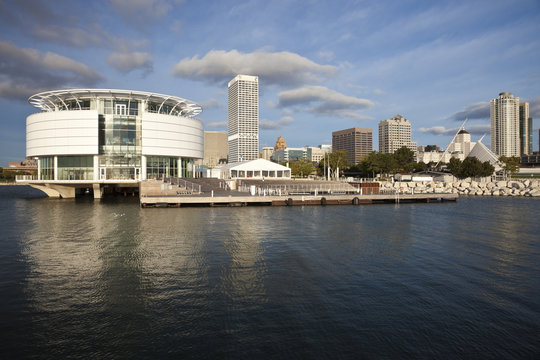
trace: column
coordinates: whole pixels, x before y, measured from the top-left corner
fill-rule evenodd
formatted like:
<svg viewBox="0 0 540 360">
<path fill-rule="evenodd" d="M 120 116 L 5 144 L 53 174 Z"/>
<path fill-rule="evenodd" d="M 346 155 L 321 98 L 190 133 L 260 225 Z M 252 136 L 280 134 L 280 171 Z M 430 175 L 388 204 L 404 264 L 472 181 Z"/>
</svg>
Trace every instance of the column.
<svg viewBox="0 0 540 360">
<path fill-rule="evenodd" d="M 58 157 L 56 156 L 54 156 L 54 180 L 58 180 Z"/>
</svg>

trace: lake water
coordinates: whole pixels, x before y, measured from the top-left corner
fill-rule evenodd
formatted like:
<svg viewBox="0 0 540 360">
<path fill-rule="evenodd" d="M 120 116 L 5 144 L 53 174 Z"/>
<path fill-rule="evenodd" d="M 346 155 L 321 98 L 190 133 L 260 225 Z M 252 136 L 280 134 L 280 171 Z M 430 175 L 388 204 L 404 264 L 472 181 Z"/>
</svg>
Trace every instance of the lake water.
<svg viewBox="0 0 540 360">
<path fill-rule="evenodd" d="M 540 358 L 540 198 L 461 197 L 457 203 L 338 206 L 140 209 L 137 199 L 127 198 L 63 200 L 44 198 L 31 188 L 0 186 L 0 266 L 1 358 L 199 358 L 203 359 L 308 358 L 356 359 L 361 358 Z"/>
</svg>

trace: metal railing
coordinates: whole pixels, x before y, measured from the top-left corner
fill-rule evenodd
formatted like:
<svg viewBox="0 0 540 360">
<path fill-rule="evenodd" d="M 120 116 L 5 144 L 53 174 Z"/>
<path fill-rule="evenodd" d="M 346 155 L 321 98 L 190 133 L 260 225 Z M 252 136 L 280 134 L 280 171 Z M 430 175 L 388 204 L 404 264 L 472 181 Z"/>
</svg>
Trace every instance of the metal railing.
<svg viewBox="0 0 540 360">
<path fill-rule="evenodd" d="M 240 184 L 238 188 L 238 192 L 250 192 L 254 185 L 256 193 L 262 195 L 273 195 L 282 196 L 286 195 L 319 194 L 359 194 L 361 190 L 347 184 L 341 183 L 334 184 L 303 184 L 261 185 Z"/>
<path fill-rule="evenodd" d="M 178 188 L 182 188 L 188 191 L 189 191 L 193 194 L 201 194 L 201 185 L 190 182 L 180 178 L 174 177 L 167 177 L 163 179 L 164 183 L 169 183 L 172 185 L 176 185 Z"/>
<path fill-rule="evenodd" d="M 38 180 L 38 176 L 36 175 L 16 175 L 15 180 L 17 181 L 15 182 L 22 181 L 29 181 Z"/>
</svg>

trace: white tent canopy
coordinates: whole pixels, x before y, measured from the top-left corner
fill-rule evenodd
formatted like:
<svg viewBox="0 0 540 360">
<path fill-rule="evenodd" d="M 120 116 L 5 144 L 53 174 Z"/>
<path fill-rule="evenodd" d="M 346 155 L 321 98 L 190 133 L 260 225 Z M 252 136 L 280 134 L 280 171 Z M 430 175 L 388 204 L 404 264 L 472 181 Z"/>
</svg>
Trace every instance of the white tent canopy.
<svg viewBox="0 0 540 360">
<path fill-rule="evenodd" d="M 264 159 L 257 159 L 255 160 L 232 163 L 220 167 L 222 178 L 241 179 L 261 179 L 265 178 L 274 179 L 291 179 L 291 172 L 290 168 L 278 164 Z"/>
</svg>

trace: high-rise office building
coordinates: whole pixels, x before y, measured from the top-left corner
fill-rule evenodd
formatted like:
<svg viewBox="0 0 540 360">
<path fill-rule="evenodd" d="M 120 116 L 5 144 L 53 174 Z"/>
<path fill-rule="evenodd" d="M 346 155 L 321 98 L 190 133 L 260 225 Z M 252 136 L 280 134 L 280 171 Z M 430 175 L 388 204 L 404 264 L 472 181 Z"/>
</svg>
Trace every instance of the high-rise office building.
<svg viewBox="0 0 540 360">
<path fill-rule="evenodd" d="M 227 162 L 228 151 L 227 140 L 227 134 L 223 132 L 211 131 L 204 131 L 204 157 L 201 164 L 210 167 L 214 167 L 220 164 L 223 164 Z"/>
<path fill-rule="evenodd" d="M 347 152 L 349 161 L 352 164 L 358 164 L 362 159 L 366 155 L 373 151 L 373 133 L 372 129 L 366 128 L 352 128 L 348 129 L 332 132 L 332 151 L 344 150 Z"/>
<path fill-rule="evenodd" d="M 257 159 L 259 154 L 259 126 L 258 103 L 258 76 L 238 75 L 228 83 L 228 159 L 229 163 L 252 160 Z"/>
<path fill-rule="evenodd" d="M 533 151 L 533 129 L 532 118 L 530 117 L 529 106 L 529 102 L 523 102 L 519 104 L 519 119 L 520 145 L 520 149 L 521 155 L 531 155 Z"/>
<path fill-rule="evenodd" d="M 520 141 L 519 106 L 519 98 L 508 92 L 501 92 L 497 98 L 490 101 L 491 135 L 491 148 L 492 152 L 499 156 L 520 156 Z"/>
<path fill-rule="evenodd" d="M 411 140 L 411 123 L 401 115 L 397 114 L 393 118 L 380 121 L 379 126 L 379 153 L 393 153 L 400 148 L 404 146 L 410 149 L 416 156 L 417 152 L 417 143 Z"/>
</svg>

